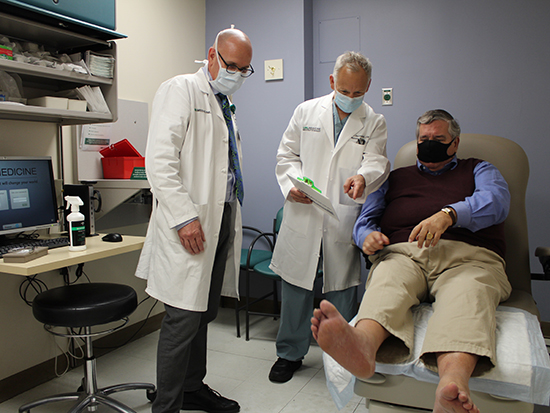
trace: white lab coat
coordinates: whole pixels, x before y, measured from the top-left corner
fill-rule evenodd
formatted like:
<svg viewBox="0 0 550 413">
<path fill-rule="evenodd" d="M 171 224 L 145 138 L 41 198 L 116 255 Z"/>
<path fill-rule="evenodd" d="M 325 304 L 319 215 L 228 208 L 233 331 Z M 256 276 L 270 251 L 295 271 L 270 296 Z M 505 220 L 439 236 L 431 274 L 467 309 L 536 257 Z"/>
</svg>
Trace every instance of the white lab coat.
<svg viewBox="0 0 550 413">
<path fill-rule="evenodd" d="M 206 311 L 211 274 L 225 201 L 229 163 L 228 152 L 228 131 L 221 109 L 204 72 L 202 68 L 194 74 L 177 76 L 163 83 L 158 90 L 153 103 L 145 160 L 147 176 L 153 195 L 153 209 L 145 241 L 136 272 L 136 276 L 147 280 L 146 293 L 171 306 L 192 311 Z M 240 206 L 237 200 L 234 226 L 235 234 L 233 246 L 229 251 L 222 295 L 238 296 L 238 280 L 242 231 Z M 206 236 L 205 251 L 196 255 L 189 254 L 181 244 L 175 227 L 197 216 Z M 233 116 L 239 154 L 241 158 L 241 144 L 235 121 Z"/>
<path fill-rule="evenodd" d="M 323 248 L 323 292 L 338 291 L 360 284 L 360 252 L 353 242 L 352 230 L 361 208 L 368 194 L 378 189 L 390 173 L 390 164 L 386 156 L 387 129 L 384 117 L 374 112 L 365 102 L 350 115 L 335 146 L 334 142 L 333 111 L 332 102 L 334 93 L 307 101 L 297 107 L 284 134 L 278 150 L 276 173 L 285 201 L 282 225 L 278 236 L 270 268 L 289 283 L 311 291 L 316 277 L 321 244 Z M 312 179 L 316 187 L 331 200 L 340 221 L 321 211 L 312 204 L 308 205 L 294 202 L 288 196 L 293 185 L 287 175 L 295 177 L 306 177 Z M 362 198 L 354 200 L 344 193 L 343 186 L 346 179 L 357 174 L 363 175 L 367 184 Z"/>
</svg>

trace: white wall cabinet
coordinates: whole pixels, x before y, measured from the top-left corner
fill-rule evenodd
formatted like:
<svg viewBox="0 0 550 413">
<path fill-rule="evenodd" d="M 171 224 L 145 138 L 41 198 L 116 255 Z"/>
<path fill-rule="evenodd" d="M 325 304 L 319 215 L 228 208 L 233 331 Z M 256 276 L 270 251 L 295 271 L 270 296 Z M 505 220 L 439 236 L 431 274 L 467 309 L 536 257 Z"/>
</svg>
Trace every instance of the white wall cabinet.
<svg viewBox="0 0 550 413">
<path fill-rule="evenodd" d="M 0 104 L 0 119 L 26 121 L 50 122 L 65 125 L 69 125 L 114 122 L 117 118 L 117 73 L 116 66 L 113 79 L 87 75 L 8 60 L 0 59 L 0 70 L 10 73 L 18 74 L 22 80 L 24 97 L 29 98 L 51 95 L 57 92 L 76 88 L 84 85 L 99 86 L 109 107 L 111 114 L 77 111 L 25 105 Z M 106 35 L 104 31 L 93 32 L 89 30 L 83 34 L 65 27 L 47 24 L 28 18 L 0 12 L 0 34 L 7 36 L 12 40 L 24 40 L 42 45 L 48 50 L 52 50 L 59 53 L 90 49 L 102 53 L 111 55 L 116 58 L 116 45 L 113 40 L 126 37 L 114 32 Z"/>
</svg>

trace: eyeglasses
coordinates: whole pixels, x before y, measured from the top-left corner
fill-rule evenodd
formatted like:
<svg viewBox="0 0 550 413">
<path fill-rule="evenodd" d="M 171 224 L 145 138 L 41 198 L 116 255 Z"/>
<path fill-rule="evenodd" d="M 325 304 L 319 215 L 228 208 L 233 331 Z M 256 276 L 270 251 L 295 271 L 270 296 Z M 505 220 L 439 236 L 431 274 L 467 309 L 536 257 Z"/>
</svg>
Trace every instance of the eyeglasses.
<svg viewBox="0 0 550 413">
<path fill-rule="evenodd" d="M 245 67 L 241 68 L 233 64 L 228 64 L 219 52 L 217 52 L 219 56 L 223 62 L 226 66 L 225 70 L 230 74 L 234 74 L 238 72 L 240 72 L 241 77 L 242 77 L 246 78 L 251 76 L 254 72 L 252 65 L 249 65 L 249 67 Z"/>
</svg>

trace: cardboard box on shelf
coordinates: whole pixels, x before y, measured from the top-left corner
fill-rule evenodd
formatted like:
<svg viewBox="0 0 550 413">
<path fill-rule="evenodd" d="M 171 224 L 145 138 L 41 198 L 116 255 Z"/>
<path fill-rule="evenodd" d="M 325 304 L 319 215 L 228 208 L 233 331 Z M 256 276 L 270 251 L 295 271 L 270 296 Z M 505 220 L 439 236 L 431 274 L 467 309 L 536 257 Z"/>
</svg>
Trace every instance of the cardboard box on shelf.
<svg viewBox="0 0 550 413">
<path fill-rule="evenodd" d="M 87 103 L 85 100 L 69 99 L 68 102 L 68 110 L 83 111 L 84 113 L 87 109 Z"/>
<path fill-rule="evenodd" d="M 34 106 L 38 106 L 59 109 L 67 109 L 68 105 L 68 99 L 64 98 L 48 96 L 43 97 L 28 99 L 28 104 Z"/>
</svg>

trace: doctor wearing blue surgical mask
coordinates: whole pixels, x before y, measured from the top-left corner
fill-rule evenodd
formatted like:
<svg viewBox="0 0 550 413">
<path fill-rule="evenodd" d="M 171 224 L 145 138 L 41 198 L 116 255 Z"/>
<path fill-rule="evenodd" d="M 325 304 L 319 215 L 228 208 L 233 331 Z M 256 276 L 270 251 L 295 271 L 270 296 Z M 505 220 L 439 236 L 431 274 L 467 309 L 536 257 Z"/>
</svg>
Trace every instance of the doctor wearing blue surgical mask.
<svg viewBox="0 0 550 413">
<path fill-rule="evenodd" d="M 331 89 L 335 91 L 334 100 L 338 113 L 340 119 L 345 119 L 353 112 L 360 107 L 364 100 L 364 96 L 370 87 L 371 81 L 364 72 L 356 72 L 355 76 L 349 67 L 343 67 L 339 73 L 330 75 L 329 77 Z M 338 77 L 338 83 L 336 75 Z"/>
<path fill-rule="evenodd" d="M 315 282 L 322 283 L 323 293 L 349 321 L 357 312 L 357 287 L 360 283 L 360 252 L 351 239 L 353 226 L 367 195 L 380 187 L 390 173 L 390 165 L 386 155 L 387 128 L 384 117 L 376 112 L 363 100 L 371 84 L 372 65 L 366 57 L 357 52 L 346 52 L 337 58 L 333 72 L 328 78 L 333 93 L 304 102 L 297 107 L 282 138 L 277 155 L 276 177 L 285 200 L 283 219 L 270 268 L 282 278 L 282 312 L 276 344 L 277 359 L 268 375 L 272 382 L 285 382 L 291 379 L 308 351 L 311 338 L 310 322 L 315 294 Z M 337 219 L 324 212 L 294 186 L 289 176 L 296 178 L 308 178 L 331 202 L 337 214 Z"/>
<path fill-rule="evenodd" d="M 164 303 L 166 314 L 161 327 L 157 355 L 157 396 L 152 406 L 152 413 L 177 413 L 188 410 L 225 413 L 236 413 L 241 410 L 238 402 L 224 397 L 203 382 L 206 372 L 207 325 L 216 318 L 221 295 L 237 297 L 242 231 L 241 210 L 244 194 L 240 137 L 235 118 L 231 97 L 254 71 L 251 64 L 252 48 L 249 38 L 241 31 L 233 28 L 221 31 L 208 51 L 206 64 L 195 73 L 175 76 L 160 86 L 154 98 L 146 151 L 146 172 L 153 196 L 153 208 L 136 275 L 147 280 L 146 293 Z"/>
<path fill-rule="evenodd" d="M 231 42 L 227 42 L 219 45 L 219 34 L 215 41 L 214 46 L 209 49 L 208 56 L 208 69 L 207 74 L 213 90 L 226 96 L 231 96 L 240 88 L 248 77 L 255 72 L 250 64 L 242 67 L 237 66 L 237 62 L 247 62 L 252 55 L 248 56 L 246 51 L 233 47 Z M 230 56 L 234 58 L 228 61 L 223 58 L 222 51 L 226 57 Z"/>
</svg>

